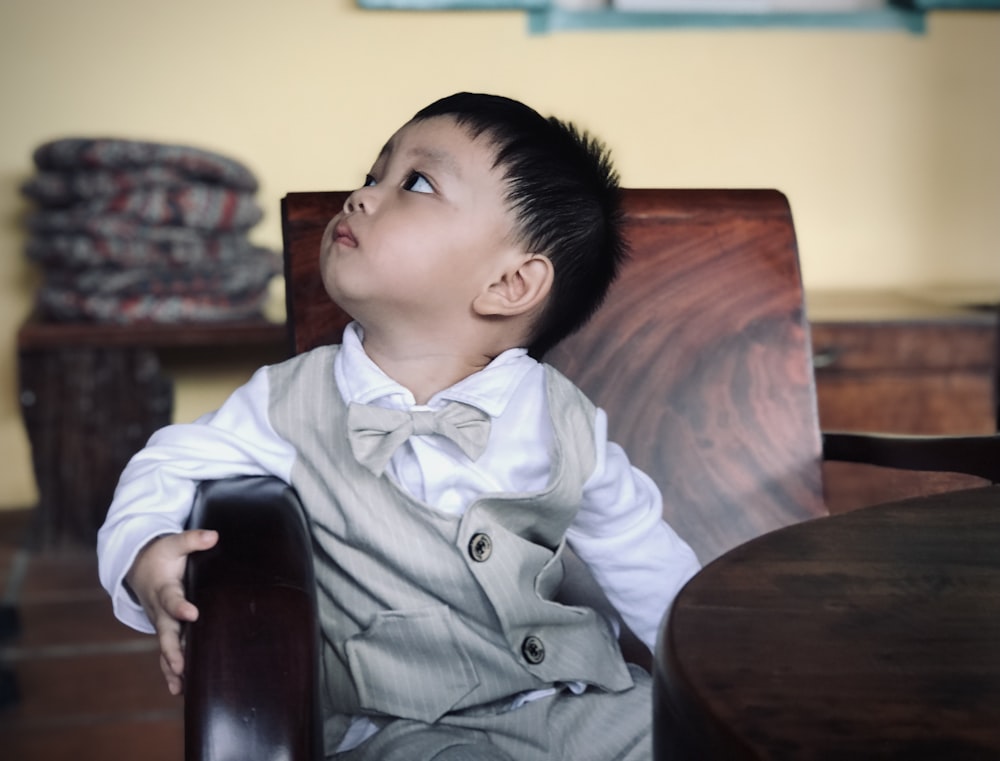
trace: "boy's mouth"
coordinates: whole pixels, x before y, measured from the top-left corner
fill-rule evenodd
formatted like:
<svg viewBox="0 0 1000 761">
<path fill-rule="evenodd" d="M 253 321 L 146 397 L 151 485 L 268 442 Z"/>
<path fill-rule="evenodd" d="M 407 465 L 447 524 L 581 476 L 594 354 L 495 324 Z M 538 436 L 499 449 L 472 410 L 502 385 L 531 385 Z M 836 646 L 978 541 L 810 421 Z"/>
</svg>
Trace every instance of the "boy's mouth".
<svg viewBox="0 0 1000 761">
<path fill-rule="evenodd" d="M 350 247 L 357 247 L 357 241 L 350 228 L 346 223 L 340 223 L 335 228 L 333 242 Z"/>
</svg>

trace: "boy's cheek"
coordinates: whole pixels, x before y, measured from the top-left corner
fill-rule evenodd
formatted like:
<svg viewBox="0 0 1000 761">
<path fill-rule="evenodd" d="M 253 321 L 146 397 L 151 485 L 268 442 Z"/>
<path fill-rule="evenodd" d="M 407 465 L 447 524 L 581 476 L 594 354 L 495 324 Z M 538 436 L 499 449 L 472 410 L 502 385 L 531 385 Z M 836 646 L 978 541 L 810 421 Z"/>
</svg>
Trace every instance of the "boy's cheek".
<svg viewBox="0 0 1000 761">
<path fill-rule="evenodd" d="M 323 233 L 320 246 L 321 252 L 327 252 L 333 238 L 335 228 L 339 218 L 339 214 L 328 221 Z"/>
</svg>

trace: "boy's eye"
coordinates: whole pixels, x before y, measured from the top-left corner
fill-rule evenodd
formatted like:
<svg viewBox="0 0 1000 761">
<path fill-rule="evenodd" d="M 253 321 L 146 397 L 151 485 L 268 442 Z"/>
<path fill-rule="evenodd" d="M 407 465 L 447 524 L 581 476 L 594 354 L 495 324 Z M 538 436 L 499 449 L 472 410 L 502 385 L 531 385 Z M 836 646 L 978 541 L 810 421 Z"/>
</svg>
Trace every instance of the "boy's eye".
<svg viewBox="0 0 1000 761">
<path fill-rule="evenodd" d="M 376 185 L 376 179 L 369 174 L 365 174 L 364 187 L 370 187 Z"/>
<path fill-rule="evenodd" d="M 404 190 L 422 193 L 433 193 L 434 189 L 426 178 L 418 172 L 412 172 L 407 178 L 403 185 Z"/>
</svg>

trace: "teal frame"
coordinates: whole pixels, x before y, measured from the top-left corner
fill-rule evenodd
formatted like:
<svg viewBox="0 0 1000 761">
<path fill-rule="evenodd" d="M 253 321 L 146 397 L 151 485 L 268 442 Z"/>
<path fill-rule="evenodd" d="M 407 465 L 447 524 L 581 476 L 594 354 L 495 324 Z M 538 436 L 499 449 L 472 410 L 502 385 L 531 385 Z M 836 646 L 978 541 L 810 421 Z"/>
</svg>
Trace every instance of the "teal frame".
<svg viewBox="0 0 1000 761">
<path fill-rule="evenodd" d="M 832 28 L 898 30 L 919 34 L 925 31 L 924 11 L 918 8 L 888 7 L 876 10 L 849 12 L 801 12 L 741 13 L 624 11 L 611 8 L 591 10 L 567 10 L 555 6 L 551 0 L 357 0 L 360 7 L 373 10 L 445 11 L 506 10 L 523 10 L 528 12 L 528 30 L 533 34 L 544 34 L 556 31 L 685 28 Z"/>
<path fill-rule="evenodd" d="M 529 33 L 544 34 L 559 31 L 588 30 L 610 30 L 738 28 L 791 28 L 798 29 L 825 28 L 891 30 L 922 34 L 926 31 L 926 13 L 935 10 L 1000 10 L 1000 0 L 891 0 L 884 8 L 861 11 L 735 13 L 731 12 L 717 12 L 625 11 L 612 8 L 589 10 L 569 10 L 557 7 L 552 0 L 357 0 L 360 7 L 374 10 L 449 11 L 502 10 L 526 10 Z"/>
<path fill-rule="evenodd" d="M 528 30 L 535 35 L 559 31 L 609 29 L 716 28 L 833 28 L 907 31 L 918 35 L 926 31 L 925 15 L 922 11 L 898 8 L 890 8 L 868 11 L 815 13 L 809 12 L 755 13 L 685 13 L 622 11 L 613 9 L 604 9 L 589 11 L 571 11 L 551 7 L 528 11 Z"/>
</svg>

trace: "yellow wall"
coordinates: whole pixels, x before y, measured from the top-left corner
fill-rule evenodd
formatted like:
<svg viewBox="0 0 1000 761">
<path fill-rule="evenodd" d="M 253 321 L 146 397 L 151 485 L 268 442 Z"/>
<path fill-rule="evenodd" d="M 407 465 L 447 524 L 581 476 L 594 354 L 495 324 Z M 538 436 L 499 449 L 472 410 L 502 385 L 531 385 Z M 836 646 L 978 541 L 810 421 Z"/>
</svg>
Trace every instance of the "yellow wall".
<svg viewBox="0 0 1000 761">
<path fill-rule="evenodd" d="M 0 425 L 0 507 L 28 506 L 36 495 L 16 399 L 14 333 L 29 308 L 36 275 L 22 258 L 24 203 L 17 186 L 32 173 L 31 152 L 43 140 L 72 135 L 110 135 L 202 145 L 243 159 L 259 174 L 266 218 L 253 235 L 260 243 L 279 248 L 278 199 L 289 190 L 341 188 L 358 184 L 382 141 L 415 110 L 438 96 L 462 89 L 501 92 L 584 124 L 612 144 L 626 186 L 769 186 L 788 193 L 795 213 L 806 285 L 811 288 L 1000 284 L 1000 14 L 942 13 L 931 16 L 927 34 L 834 30 L 650 30 L 529 36 L 521 12 L 399 13 L 361 11 L 349 0 L 3 0 L 0 10 L 0 308 Z M 177 417 L 185 419 L 212 407 L 251 371 L 249 366 L 185 372 L 179 378 Z"/>
</svg>

